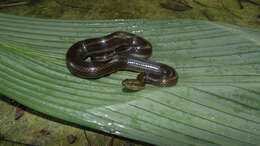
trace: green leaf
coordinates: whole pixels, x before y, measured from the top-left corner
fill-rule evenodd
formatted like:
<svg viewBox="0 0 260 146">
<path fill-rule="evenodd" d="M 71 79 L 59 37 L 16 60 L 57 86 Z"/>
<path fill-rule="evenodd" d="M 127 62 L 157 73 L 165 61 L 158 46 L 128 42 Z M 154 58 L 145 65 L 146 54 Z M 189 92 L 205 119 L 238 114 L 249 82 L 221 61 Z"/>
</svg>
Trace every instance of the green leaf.
<svg viewBox="0 0 260 146">
<path fill-rule="evenodd" d="M 40 112 L 68 121 L 109 133 L 158 145 L 206 145 L 229 145 L 233 146 L 260 145 L 260 31 L 254 29 L 210 22 L 193 20 L 172 19 L 166 20 L 119 20 L 75 21 L 31 18 L 0 14 L 0 92 L 25 105 Z M 68 48 L 78 40 L 95 37 L 99 37 L 118 30 L 135 33 L 149 40 L 153 46 L 153 55 L 151 59 L 175 67 L 180 77 L 177 87 L 161 88 L 148 85 L 144 91 L 129 93 L 122 91 L 121 81 L 127 78 L 135 78 L 137 74 L 125 71 L 121 71 L 97 80 L 89 80 L 78 78 L 70 74 L 65 65 L 64 57 Z"/>
</svg>

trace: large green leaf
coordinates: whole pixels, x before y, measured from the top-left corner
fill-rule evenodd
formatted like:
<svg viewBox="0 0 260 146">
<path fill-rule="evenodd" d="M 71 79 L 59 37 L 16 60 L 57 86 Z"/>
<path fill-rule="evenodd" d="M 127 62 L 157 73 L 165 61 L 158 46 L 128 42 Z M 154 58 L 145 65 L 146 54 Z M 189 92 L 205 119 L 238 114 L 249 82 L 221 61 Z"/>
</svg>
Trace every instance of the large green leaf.
<svg viewBox="0 0 260 146">
<path fill-rule="evenodd" d="M 253 29 L 209 22 L 193 20 L 124 20 L 72 21 L 41 19 L 22 17 L 0 14 L 0 92 L 23 104 L 40 112 L 65 120 L 109 133 L 160 145 L 237 145 L 260 145 L 260 31 Z M 177 69 L 180 78 L 177 86 L 169 88 L 161 88 L 148 85 L 145 90 L 138 92 L 123 92 L 120 81 L 127 78 L 135 78 L 137 74 L 132 72 L 122 71 L 97 80 L 88 80 L 75 77 L 70 74 L 65 65 L 64 57 L 67 50 L 72 44 L 79 40 L 94 37 L 99 37 L 118 30 L 132 32 L 144 37 L 152 43 L 154 51 L 151 59 L 160 62 L 171 65 Z"/>
</svg>

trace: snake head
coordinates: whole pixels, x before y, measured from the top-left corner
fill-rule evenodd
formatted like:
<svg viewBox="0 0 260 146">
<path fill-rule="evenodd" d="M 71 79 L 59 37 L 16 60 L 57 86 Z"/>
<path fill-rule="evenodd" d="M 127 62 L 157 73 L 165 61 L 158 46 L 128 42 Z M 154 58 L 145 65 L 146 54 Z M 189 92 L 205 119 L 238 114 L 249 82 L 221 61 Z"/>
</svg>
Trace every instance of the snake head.
<svg viewBox="0 0 260 146">
<path fill-rule="evenodd" d="M 122 81 L 122 86 L 123 84 L 124 88 L 134 91 L 136 91 L 143 90 L 145 87 L 145 83 L 140 81 L 141 80 L 133 79 L 124 79 L 126 80 Z"/>
</svg>

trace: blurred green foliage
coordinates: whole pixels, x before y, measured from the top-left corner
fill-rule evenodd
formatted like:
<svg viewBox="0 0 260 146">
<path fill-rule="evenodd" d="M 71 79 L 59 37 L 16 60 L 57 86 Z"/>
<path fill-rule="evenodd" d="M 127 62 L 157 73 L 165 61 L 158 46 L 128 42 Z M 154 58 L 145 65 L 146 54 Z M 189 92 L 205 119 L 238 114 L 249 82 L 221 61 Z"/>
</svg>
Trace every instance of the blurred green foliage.
<svg viewBox="0 0 260 146">
<path fill-rule="evenodd" d="M 259 28 L 259 20 L 256 19 L 259 14 L 259 6 L 248 2 L 242 2 L 243 8 L 242 10 L 237 0 L 186 0 L 193 8 L 186 11 L 178 12 L 179 11 L 168 10 L 160 7 L 160 3 L 174 4 L 179 1 L 185 1 L 183 0 L 133 0 L 129 1 L 123 0 L 32 0 L 30 4 L 20 6 L 4 8 L 0 9 L 0 12 L 13 14 L 18 15 L 46 18 L 71 19 L 122 19 L 145 18 L 153 19 L 180 18 L 186 18 L 206 20 L 216 21 L 239 25 L 252 27 Z M 256 0 L 255 3 L 260 3 L 260 2 Z"/>
</svg>

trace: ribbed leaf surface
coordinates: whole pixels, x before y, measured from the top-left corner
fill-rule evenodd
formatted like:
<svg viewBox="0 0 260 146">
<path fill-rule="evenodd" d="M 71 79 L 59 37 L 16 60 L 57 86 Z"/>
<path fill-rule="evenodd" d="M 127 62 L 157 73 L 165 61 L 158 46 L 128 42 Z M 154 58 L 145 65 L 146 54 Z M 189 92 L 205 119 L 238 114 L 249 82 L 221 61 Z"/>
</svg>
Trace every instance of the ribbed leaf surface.
<svg viewBox="0 0 260 146">
<path fill-rule="evenodd" d="M 196 145 L 200 146 L 219 145 L 241 146 L 250 145 L 260 145 L 260 31 L 253 29 L 209 22 L 192 20 L 126 20 L 72 21 L 41 19 L 22 17 L 0 14 L 0 92 L 29 107 L 46 114 L 75 123 L 125 137 L 159 145 L 179 146 L 184 145 Z M 75 77 L 70 74 L 65 65 L 65 55 L 68 48 L 75 42 L 83 39 L 102 36 L 119 30 L 135 33 L 149 40 L 153 46 L 153 55 L 151 59 L 175 67 L 180 77 L 177 87 L 161 88 L 148 85 L 145 90 L 138 92 L 123 92 L 121 84 L 122 79 L 135 78 L 137 74 L 132 72 L 122 71 L 97 80 L 88 80 Z"/>
</svg>

